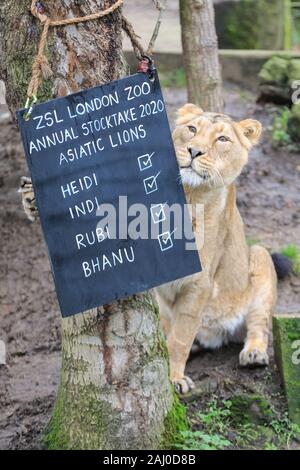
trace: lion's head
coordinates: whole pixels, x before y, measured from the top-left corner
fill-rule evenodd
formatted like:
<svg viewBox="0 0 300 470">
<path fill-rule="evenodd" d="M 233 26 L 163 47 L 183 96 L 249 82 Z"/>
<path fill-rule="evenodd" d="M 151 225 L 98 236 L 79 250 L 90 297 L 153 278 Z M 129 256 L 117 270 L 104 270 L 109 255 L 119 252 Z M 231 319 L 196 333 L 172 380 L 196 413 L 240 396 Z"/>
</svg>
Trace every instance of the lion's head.
<svg viewBox="0 0 300 470">
<path fill-rule="evenodd" d="M 183 184 L 192 187 L 204 186 L 211 187 L 217 187 L 226 186 L 235 180 L 248 160 L 248 150 L 258 141 L 263 127 L 257 120 L 247 119 L 240 122 L 235 122 L 228 116 L 216 113 L 204 112 L 198 107 L 192 104 L 187 104 L 178 110 L 178 118 L 176 122 L 176 127 L 173 133 L 173 138 Z"/>
</svg>

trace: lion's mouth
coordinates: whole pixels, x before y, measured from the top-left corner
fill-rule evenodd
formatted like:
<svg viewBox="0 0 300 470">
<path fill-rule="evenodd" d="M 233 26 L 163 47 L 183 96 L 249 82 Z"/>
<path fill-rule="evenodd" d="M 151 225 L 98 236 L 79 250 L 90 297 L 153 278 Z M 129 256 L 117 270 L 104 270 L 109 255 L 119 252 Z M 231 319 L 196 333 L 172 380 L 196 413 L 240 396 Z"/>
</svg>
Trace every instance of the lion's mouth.
<svg viewBox="0 0 300 470">
<path fill-rule="evenodd" d="M 184 170 L 183 171 L 183 173 L 188 173 L 192 174 L 192 173 L 196 175 L 205 181 L 207 181 L 210 177 L 209 171 L 205 169 L 201 169 L 201 171 L 197 171 L 193 168 L 191 164 L 190 164 L 186 166 L 180 166 L 180 171 Z"/>
<path fill-rule="evenodd" d="M 184 166 L 180 165 L 180 169 L 192 169 L 191 163 L 188 165 Z"/>
</svg>

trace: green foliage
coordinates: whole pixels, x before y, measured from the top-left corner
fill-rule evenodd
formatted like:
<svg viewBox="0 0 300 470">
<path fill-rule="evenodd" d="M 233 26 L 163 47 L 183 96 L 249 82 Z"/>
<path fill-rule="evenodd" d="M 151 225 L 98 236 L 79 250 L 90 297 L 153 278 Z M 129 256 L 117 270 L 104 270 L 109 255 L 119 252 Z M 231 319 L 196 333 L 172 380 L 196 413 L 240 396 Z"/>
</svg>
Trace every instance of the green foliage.
<svg viewBox="0 0 300 470">
<path fill-rule="evenodd" d="M 277 446 L 273 443 L 271 443 L 267 442 L 264 447 L 264 450 L 274 451 L 279 450 Z"/>
<path fill-rule="evenodd" d="M 279 445 L 284 448 L 289 449 L 291 440 L 295 439 L 299 440 L 300 436 L 300 426 L 290 421 L 287 412 L 279 419 L 273 420 L 270 424 L 270 426 L 274 432 L 277 437 Z"/>
<path fill-rule="evenodd" d="M 186 86 L 186 78 L 185 73 L 183 68 L 178 68 L 178 69 L 170 71 L 161 71 L 160 74 L 160 78 L 161 86 L 166 88 L 173 87 L 178 88 L 182 88 Z"/>
<path fill-rule="evenodd" d="M 240 404 L 240 397 L 246 397 L 245 393 L 244 395 L 233 396 L 231 400 L 219 402 L 215 396 L 207 405 L 207 413 L 197 411 L 191 418 L 194 428 L 190 430 L 181 431 L 181 441 L 176 443 L 175 448 L 186 450 L 219 450 L 231 448 L 248 449 L 263 449 L 268 450 L 289 449 L 292 440 L 300 439 L 300 427 L 292 423 L 289 419 L 286 413 L 276 413 L 269 405 L 267 400 L 262 396 L 255 394 L 251 394 L 246 396 L 253 402 L 263 404 L 263 409 L 267 414 L 267 419 L 261 420 L 259 424 L 256 420 L 248 422 L 246 419 L 241 420 L 240 408 L 238 412 L 235 404 L 237 400 Z"/>
<path fill-rule="evenodd" d="M 243 424 L 239 424 L 236 429 L 236 437 L 235 441 L 237 446 L 243 448 L 250 448 L 255 445 L 255 444 L 258 440 L 260 436 L 261 431 L 261 427 L 259 426 L 255 426 L 251 423 L 245 423 Z"/>
<path fill-rule="evenodd" d="M 294 273 L 298 276 L 300 276 L 300 249 L 294 244 L 289 244 L 280 249 L 280 253 L 285 256 L 286 256 L 292 261 L 293 269 Z"/>
<path fill-rule="evenodd" d="M 227 401 L 224 402 L 222 407 L 219 406 L 216 398 L 213 398 L 209 404 L 207 413 L 196 412 L 194 421 L 198 421 L 202 429 L 193 430 L 189 430 L 181 432 L 181 442 L 177 443 L 176 449 L 193 450 L 221 450 L 228 447 L 232 444 L 225 436 L 229 426 L 231 413 L 230 410 L 231 402 Z"/>
<path fill-rule="evenodd" d="M 274 145 L 280 147 L 289 145 L 291 143 L 291 139 L 288 130 L 288 123 L 290 115 L 290 110 L 285 107 L 280 110 L 276 117 L 274 119 L 272 126 L 271 133 L 271 137 Z"/>
<path fill-rule="evenodd" d="M 287 126 L 288 129 L 288 133 L 291 138 L 292 141 L 297 143 L 299 148 L 300 138 L 300 104 L 295 103 L 290 110 Z M 299 78 L 300 76 L 300 70 L 299 72 Z"/>
<path fill-rule="evenodd" d="M 217 27 L 219 24 L 219 34 L 222 47 L 233 49 L 282 49 L 284 40 L 283 36 L 284 24 L 282 16 L 282 0 L 241 0 L 238 2 L 224 2 L 224 7 L 221 2 L 216 8 Z"/>
<path fill-rule="evenodd" d="M 222 450 L 231 445 L 230 441 L 223 438 L 217 434 L 207 434 L 201 431 L 187 431 L 181 433 L 182 437 L 184 441 L 183 443 L 176 446 L 177 449 L 190 450 Z"/>
<path fill-rule="evenodd" d="M 218 406 L 218 403 L 216 399 L 213 399 L 210 403 L 208 407 L 208 413 L 204 414 L 200 412 L 197 415 L 206 428 L 209 428 L 211 432 L 223 433 L 227 430 L 230 418 L 232 414 L 231 411 L 232 401 L 225 401 L 222 408 Z"/>
<path fill-rule="evenodd" d="M 278 147 L 284 147 L 288 150 L 295 151 L 299 151 L 300 147 L 300 104 L 294 104 L 291 109 L 284 107 L 278 109 L 273 120 L 271 128 L 271 137 L 273 146 Z"/>
<path fill-rule="evenodd" d="M 235 5 L 232 5 L 228 12 L 225 12 L 224 25 L 224 37 L 225 47 L 241 49 L 256 49 L 259 47 L 257 43 L 257 37 L 258 33 L 257 29 L 257 21 L 253 21 L 253 18 L 257 16 L 255 5 L 254 1 L 247 1 L 240 2 Z"/>
</svg>

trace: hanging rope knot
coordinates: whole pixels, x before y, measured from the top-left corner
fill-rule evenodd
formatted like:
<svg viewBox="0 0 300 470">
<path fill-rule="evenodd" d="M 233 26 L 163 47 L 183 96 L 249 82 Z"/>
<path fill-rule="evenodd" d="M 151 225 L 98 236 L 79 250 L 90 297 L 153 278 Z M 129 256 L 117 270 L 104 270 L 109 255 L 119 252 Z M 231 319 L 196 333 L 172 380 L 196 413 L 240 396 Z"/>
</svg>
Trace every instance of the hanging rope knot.
<svg viewBox="0 0 300 470">
<path fill-rule="evenodd" d="M 115 3 L 106 9 L 93 14 L 87 15 L 83 17 L 73 18 L 68 18 L 61 20 L 51 20 L 46 13 L 46 10 L 42 2 L 32 0 L 30 9 L 33 16 L 37 18 L 43 25 L 43 29 L 38 48 L 38 52 L 32 66 L 32 76 L 27 91 L 27 99 L 25 107 L 31 106 L 29 110 L 26 114 L 26 118 L 29 119 L 33 106 L 37 100 L 37 92 L 41 81 L 41 77 L 48 80 L 53 74 L 46 56 L 44 52 L 46 45 L 48 31 L 50 26 L 60 26 L 79 23 L 99 18 L 109 14 L 113 12 L 122 5 L 123 0 L 116 0 Z"/>
<path fill-rule="evenodd" d="M 44 6 L 41 2 L 38 2 L 32 1 L 31 6 L 31 11 L 32 15 L 39 19 L 42 24 L 43 24 L 47 21 L 48 17 L 46 14 L 46 10 Z"/>
<path fill-rule="evenodd" d="M 45 9 L 44 5 L 40 2 L 36 2 L 36 9 L 39 14 L 43 14 L 45 13 Z"/>
<path fill-rule="evenodd" d="M 45 80 L 49 79 L 53 74 L 53 73 L 50 67 L 48 60 L 46 56 L 42 55 L 43 56 L 37 57 L 37 65 L 40 69 L 42 75 Z"/>
<path fill-rule="evenodd" d="M 109 7 L 101 11 L 80 17 L 76 17 L 61 19 L 50 19 L 42 2 L 31 0 L 31 14 L 35 17 L 43 24 L 43 30 L 38 48 L 38 52 L 32 66 L 32 76 L 27 91 L 27 99 L 25 107 L 30 109 L 26 112 L 26 118 L 29 119 L 34 105 L 37 101 L 37 92 L 41 81 L 41 77 L 48 79 L 52 76 L 52 71 L 49 65 L 48 60 L 44 52 L 46 44 L 48 32 L 50 26 L 65 26 L 73 24 L 78 24 L 84 22 L 101 18 L 112 13 L 122 5 L 124 0 L 117 0 Z M 154 76 L 155 70 L 151 56 L 155 41 L 157 37 L 161 22 L 162 12 L 164 8 L 162 1 L 156 0 L 152 0 L 159 12 L 157 21 L 148 47 L 145 54 L 143 47 L 139 41 L 139 37 L 135 32 L 130 22 L 122 15 L 122 27 L 130 39 L 136 55 L 140 62 L 138 71 L 148 73 L 151 80 Z"/>
<path fill-rule="evenodd" d="M 148 59 L 144 57 L 139 61 L 137 71 L 143 73 L 147 73 L 149 68 L 149 61 Z"/>
<path fill-rule="evenodd" d="M 154 62 L 152 58 L 146 55 L 143 55 L 139 62 L 137 70 L 137 72 L 143 73 L 147 73 L 149 74 L 149 78 L 152 79 L 154 75 L 155 71 Z"/>
</svg>

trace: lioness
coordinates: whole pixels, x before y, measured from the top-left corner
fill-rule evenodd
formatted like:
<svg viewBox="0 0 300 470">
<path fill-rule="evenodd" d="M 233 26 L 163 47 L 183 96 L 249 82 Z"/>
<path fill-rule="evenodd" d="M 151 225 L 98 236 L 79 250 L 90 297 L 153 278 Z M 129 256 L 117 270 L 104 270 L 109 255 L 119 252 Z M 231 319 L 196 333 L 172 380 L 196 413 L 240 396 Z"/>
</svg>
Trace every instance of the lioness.
<svg viewBox="0 0 300 470">
<path fill-rule="evenodd" d="M 271 257 L 263 247 L 255 245 L 250 248 L 246 242 L 243 223 L 237 207 L 234 181 L 241 172 L 248 159 L 248 151 L 259 139 L 262 127 L 258 121 L 249 119 L 236 123 L 225 115 L 205 112 L 193 104 L 187 104 L 178 111 L 177 126 L 173 134 L 174 143 L 187 200 L 191 204 L 204 204 L 204 245 L 200 252 L 203 272 L 167 284 L 155 289 L 170 356 L 170 368 L 171 378 L 179 392 L 185 393 L 194 386 L 192 380 L 184 375 L 184 368 L 195 337 L 204 347 L 215 348 L 219 347 L 245 328 L 245 344 L 239 359 L 242 366 L 257 364 L 264 365 L 268 363 L 267 351 L 270 319 L 276 302 L 276 275 Z M 38 216 L 31 180 L 23 176 L 20 190 L 26 214 L 32 221 Z M 196 234 L 203 227 L 196 227 Z"/>
<path fill-rule="evenodd" d="M 155 290 L 160 309 L 162 324 L 166 335 L 170 359 L 170 368 L 171 378 L 178 390 L 185 394 L 193 385 L 192 380 L 184 375 L 186 362 L 195 338 L 202 346 L 210 348 L 218 348 L 245 327 L 245 343 L 239 357 L 240 365 L 266 365 L 268 361 L 267 350 L 271 315 L 276 302 L 277 290 L 277 281 L 272 259 L 266 249 L 257 245 L 249 247 L 246 242 L 243 223 L 236 204 L 236 192 L 234 181 L 241 172 L 248 159 L 248 151 L 259 139 L 262 127 L 258 121 L 250 119 L 239 122 L 235 122 L 225 115 L 205 112 L 193 104 L 187 104 L 178 111 L 177 126 L 172 134 L 183 183 L 188 204 L 204 203 L 204 245 L 200 252 L 203 272 L 163 285 Z M 196 234 L 203 227 L 196 227 Z"/>
</svg>

